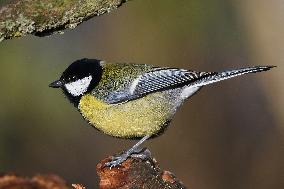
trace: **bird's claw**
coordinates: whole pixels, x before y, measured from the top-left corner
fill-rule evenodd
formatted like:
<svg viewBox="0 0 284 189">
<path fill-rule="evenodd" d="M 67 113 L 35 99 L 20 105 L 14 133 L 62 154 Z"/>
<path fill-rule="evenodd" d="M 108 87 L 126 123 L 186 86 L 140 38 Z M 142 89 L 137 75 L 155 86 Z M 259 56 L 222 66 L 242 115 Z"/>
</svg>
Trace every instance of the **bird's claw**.
<svg viewBox="0 0 284 189">
<path fill-rule="evenodd" d="M 147 159 L 151 158 L 151 152 L 148 150 L 150 149 L 144 148 L 142 149 L 137 153 L 134 153 L 130 155 L 131 157 L 136 158 L 143 160 L 147 160 Z"/>
<path fill-rule="evenodd" d="M 105 163 L 104 166 L 105 167 L 113 168 L 116 167 L 121 166 L 122 163 L 127 160 L 127 158 L 131 157 L 140 159 L 145 160 L 150 158 L 151 157 L 151 153 L 148 149 L 144 148 L 142 149 L 137 149 L 131 153 L 128 152 L 128 151 L 122 154 L 117 156 L 113 156 L 111 161 Z"/>
<path fill-rule="evenodd" d="M 113 156 L 111 161 L 105 163 L 104 167 L 114 168 L 115 167 L 121 166 L 121 164 L 129 157 L 125 155 L 127 154 L 123 154 L 118 156 Z"/>
</svg>

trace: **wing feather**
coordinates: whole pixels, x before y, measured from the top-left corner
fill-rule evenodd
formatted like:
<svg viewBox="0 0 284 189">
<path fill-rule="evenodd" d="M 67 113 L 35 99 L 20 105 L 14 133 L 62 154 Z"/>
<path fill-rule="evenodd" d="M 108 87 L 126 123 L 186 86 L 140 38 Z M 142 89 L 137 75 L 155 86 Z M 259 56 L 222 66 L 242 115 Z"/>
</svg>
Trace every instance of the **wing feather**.
<svg viewBox="0 0 284 189">
<path fill-rule="evenodd" d="M 166 68 L 162 69 L 152 71 L 145 73 L 137 78 L 138 79 L 135 79 L 130 87 L 130 94 L 134 96 L 142 96 L 153 92 L 165 90 L 167 89 L 181 87 L 190 84 L 190 83 L 195 81 L 205 75 L 209 74 L 209 72 L 198 72 L 190 71 L 182 69 Z"/>
</svg>

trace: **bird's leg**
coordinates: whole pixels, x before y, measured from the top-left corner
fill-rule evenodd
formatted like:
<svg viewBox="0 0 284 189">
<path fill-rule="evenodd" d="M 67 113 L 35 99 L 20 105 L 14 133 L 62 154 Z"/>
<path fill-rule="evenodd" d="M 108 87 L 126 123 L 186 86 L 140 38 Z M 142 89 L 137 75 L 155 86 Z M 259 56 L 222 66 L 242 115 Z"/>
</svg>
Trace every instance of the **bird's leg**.
<svg viewBox="0 0 284 189">
<path fill-rule="evenodd" d="M 150 151 L 146 149 L 140 155 L 139 153 L 144 149 L 140 149 L 139 146 L 148 139 L 150 138 L 150 135 L 146 135 L 148 136 L 145 136 L 129 149 L 121 155 L 115 156 L 112 159 L 112 161 L 105 163 L 105 166 L 108 167 L 114 167 L 118 166 L 122 163 L 129 157 L 135 157 L 139 158 L 144 159 L 150 156 Z"/>
</svg>

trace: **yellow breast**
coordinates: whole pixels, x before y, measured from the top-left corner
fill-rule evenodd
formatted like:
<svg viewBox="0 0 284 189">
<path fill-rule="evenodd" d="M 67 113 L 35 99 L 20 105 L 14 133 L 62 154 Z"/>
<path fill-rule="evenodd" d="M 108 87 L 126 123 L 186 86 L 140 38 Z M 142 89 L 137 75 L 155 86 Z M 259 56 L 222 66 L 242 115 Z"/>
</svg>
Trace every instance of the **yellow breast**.
<svg viewBox="0 0 284 189">
<path fill-rule="evenodd" d="M 153 93 L 141 98 L 124 103 L 120 104 L 113 104 L 111 105 L 99 100 L 94 96 L 90 94 L 84 95 L 81 99 L 78 107 L 84 118 L 90 122 L 93 126 L 107 134 L 113 136 L 125 138 L 140 137 L 147 135 L 152 135 L 157 133 L 161 130 L 163 125 L 171 118 L 175 111 L 174 105 L 171 102 L 163 93 Z"/>
</svg>

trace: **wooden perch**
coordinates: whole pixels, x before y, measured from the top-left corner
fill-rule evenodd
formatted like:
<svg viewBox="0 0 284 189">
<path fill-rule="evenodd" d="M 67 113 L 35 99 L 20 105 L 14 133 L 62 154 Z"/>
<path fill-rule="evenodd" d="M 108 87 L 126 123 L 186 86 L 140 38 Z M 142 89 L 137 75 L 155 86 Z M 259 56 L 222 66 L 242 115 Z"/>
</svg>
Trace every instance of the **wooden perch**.
<svg viewBox="0 0 284 189">
<path fill-rule="evenodd" d="M 0 41 L 7 39 L 24 36 L 28 34 L 33 34 L 39 36 L 43 36 L 52 34 L 52 33 L 61 31 L 67 28 L 74 28 L 85 20 L 90 18 L 96 16 L 109 12 L 117 8 L 128 0 L 15 0 L 11 3 L 0 7 Z"/>
<path fill-rule="evenodd" d="M 185 189 L 185 187 L 171 172 L 167 171 L 161 171 L 155 159 L 149 157 L 148 159 L 143 160 L 139 158 L 130 158 L 125 161 L 121 166 L 113 168 L 104 167 L 105 163 L 112 159 L 109 157 L 100 162 L 97 166 L 97 173 L 100 179 L 99 184 L 99 189 L 141 189 L 139 188 L 148 189 Z M 0 176 L 0 189 L 67 189 L 72 187 L 67 185 L 64 180 L 54 175 L 45 175 L 36 176 L 30 179 L 9 174 Z M 85 189 L 84 185 L 78 184 L 73 184 L 73 189 Z"/>
<path fill-rule="evenodd" d="M 0 189 L 68 189 L 68 188 L 64 180 L 63 180 L 57 176 L 53 175 L 42 175 L 36 176 L 30 179 L 31 178 L 26 178 L 15 176 L 17 175 L 7 174 L 9 175 L 4 175 L 0 176 Z"/>
<path fill-rule="evenodd" d="M 184 189 L 186 188 L 171 172 L 167 171 L 161 171 L 156 160 L 152 158 L 149 158 L 144 160 L 136 158 L 130 158 L 125 161 L 120 167 L 111 168 L 102 166 L 107 162 L 111 160 L 110 157 L 101 161 L 97 166 L 97 172 L 100 178 L 100 189 L 136 189 L 140 188 L 147 189 Z"/>
</svg>

